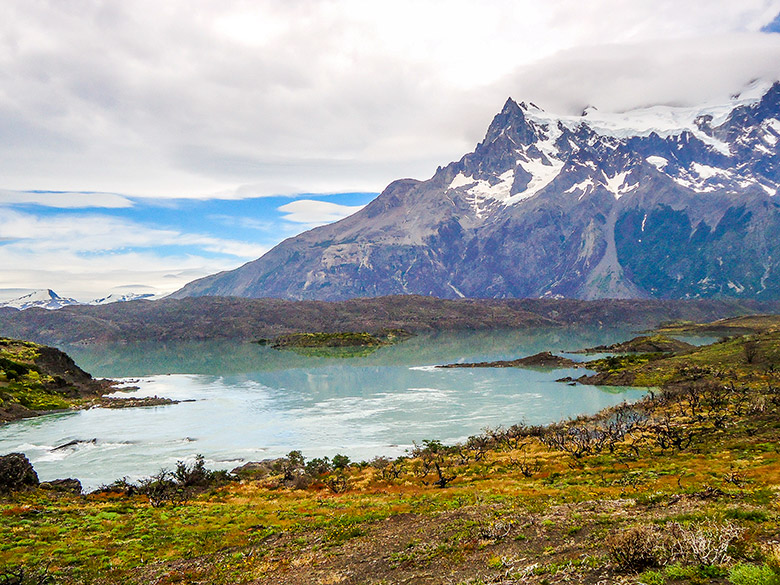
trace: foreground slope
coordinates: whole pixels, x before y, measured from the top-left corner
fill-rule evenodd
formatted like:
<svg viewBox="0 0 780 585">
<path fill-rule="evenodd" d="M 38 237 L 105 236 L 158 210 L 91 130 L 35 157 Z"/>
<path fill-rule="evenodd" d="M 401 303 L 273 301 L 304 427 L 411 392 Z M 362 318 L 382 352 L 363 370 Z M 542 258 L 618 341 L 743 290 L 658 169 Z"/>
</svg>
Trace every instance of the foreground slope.
<svg viewBox="0 0 780 585">
<path fill-rule="evenodd" d="M 778 491 L 780 470 L 778 406 L 780 402 L 780 336 L 774 331 L 724 341 L 683 356 L 663 357 L 627 368 L 624 372 L 655 376 L 661 387 L 638 403 L 621 405 L 596 415 L 542 427 L 514 424 L 448 447 L 432 439 L 398 460 L 380 457 L 366 463 L 319 459 L 306 461 L 300 452 L 256 466 L 239 480 L 184 464 L 137 486 L 122 480 L 86 497 L 33 490 L 0 495 L 0 579 L 7 583 L 268 584 L 342 583 L 346 585 L 397 583 L 484 585 L 642 583 L 648 585 L 691 583 L 772 584 L 780 579 Z"/>
<path fill-rule="evenodd" d="M 427 181 L 405 179 L 394 182 L 372 203 L 348 218 L 286 240 L 259 259 L 237 269 L 194 281 L 172 295 L 176 298 L 209 295 L 330 300 L 409 293 L 451 298 L 463 297 L 676 298 L 723 297 L 780 299 L 780 207 L 775 198 L 780 181 L 780 82 L 770 87 L 760 85 L 722 105 L 697 108 L 654 107 L 621 114 L 602 114 L 590 108 L 579 117 L 551 115 L 534 106 L 508 100 L 473 153 L 440 169 Z"/>
</svg>

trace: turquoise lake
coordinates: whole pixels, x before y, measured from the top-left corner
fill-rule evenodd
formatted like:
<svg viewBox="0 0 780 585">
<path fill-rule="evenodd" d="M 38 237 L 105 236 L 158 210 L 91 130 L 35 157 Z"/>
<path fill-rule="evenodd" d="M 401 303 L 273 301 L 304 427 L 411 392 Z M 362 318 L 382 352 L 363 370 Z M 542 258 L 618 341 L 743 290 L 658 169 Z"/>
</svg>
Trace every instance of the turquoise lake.
<svg viewBox="0 0 780 585">
<path fill-rule="evenodd" d="M 29 457 L 42 480 L 76 476 L 88 491 L 124 476 L 134 480 L 202 454 L 210 468 L 230 469 L 245 462 L 281 456 L 297 448 L 308 458 L 344 454 L 357 461 L 380 455 L 400 455 L 415 442 L 436 438 L 448 443 L 460 441 L 489 427 L 547 423 L 640 398 L 645 392 L 640 389 L 567 385 L 554 380 L 587 372 L 582 369 L 523 369 L 517 368 L 435 369 L 436 364 L 513 359 L 548 350 L 558 353 L 624 340 L 637 333 L 624 330 L 584 330 L 465 332 L 424 335 L 357 357 L 308 356 L 249 343 L 201 342 L 64 348 L 81 367 L 96 376 L 120 379 L 128 385 L 140 387 L 127 396 L 160 396 L 189 401 L 169 406 L 111 410 L 100 409 L 48 415 L 0 426 L 0 453 L 23 452 Z M 78 444 L 55 449 L 76 440 Z M 580 355 L 569 355 L 576 360 L 586 359 Z"/>
</svg>

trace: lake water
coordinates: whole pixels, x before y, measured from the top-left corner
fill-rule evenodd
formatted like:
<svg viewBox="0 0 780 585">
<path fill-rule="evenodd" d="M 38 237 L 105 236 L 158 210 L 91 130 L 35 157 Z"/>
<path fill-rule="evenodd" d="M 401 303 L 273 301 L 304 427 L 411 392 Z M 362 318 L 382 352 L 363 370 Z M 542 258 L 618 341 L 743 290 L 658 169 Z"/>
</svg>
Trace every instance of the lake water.
<svg viewBox="0 0 780 585">
<path fill-rule="evenodd" d="M 448 443 L 460 441 L 489 427 L 547 423 L 642 397 L 642 389 L 569 386 L 554 379 L 584 374 L 582 369 L 549 370 L 512 368 L 434 369 L 435 364 L 519 358 L 548 349 L 557 353 L 626 339 L 635 334 L 626 330 L 467 332 L 424 335 L 357 357 L 307 356 L 248 343 L 215 342 L 64 348 L 79 365 L 96 376 L 122 379 L 141 388 L 131 396 L 161 396 L 190 401 L 168 406 L 113 410 L 101 409 L 55 414 L 0 426 L 0 453 L 23 452 L 31 459 L 41 480 L 76 476 L 90 490 L 124 476 L 134 480 L 203 453 L 209 468 L 230 469 L 245 462 L 281 456 L 297 448 L 308 458 L 344 454 L 354 460 L 401 454 L 415 442 L 436 438 Z M 54 449 L 72 441 L 81 441 L 66 448 Z"/>
</svg>

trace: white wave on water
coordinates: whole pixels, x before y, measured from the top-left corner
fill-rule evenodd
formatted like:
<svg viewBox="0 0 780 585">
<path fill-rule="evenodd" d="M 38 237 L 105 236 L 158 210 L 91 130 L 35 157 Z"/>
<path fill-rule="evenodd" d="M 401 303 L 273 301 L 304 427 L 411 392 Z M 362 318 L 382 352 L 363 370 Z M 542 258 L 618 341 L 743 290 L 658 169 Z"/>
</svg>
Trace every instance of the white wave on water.
<svg viewBox="0 0 780 585">
<path fill-rule="evenodd" d="M 409 370 L 414 371 L 421 371 L 428 372 L 439 371 L 442 369 L 437 365 L 425 365 L 421 366 L 413 366 L 408 368 Z"/>
</svg>

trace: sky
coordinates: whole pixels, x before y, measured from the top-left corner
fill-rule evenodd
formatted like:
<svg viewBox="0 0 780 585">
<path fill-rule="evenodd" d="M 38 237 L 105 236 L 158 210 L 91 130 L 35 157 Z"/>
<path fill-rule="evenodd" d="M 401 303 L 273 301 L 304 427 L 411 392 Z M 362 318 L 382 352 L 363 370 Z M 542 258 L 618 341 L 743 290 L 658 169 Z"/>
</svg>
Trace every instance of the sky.
<svg viewBox="0 0 780 585">
<path fill-rule="evenodd" d="M 43 287 L 82 300 L 127 292 L 166 294 L 201 276 L 236 267 L 259 256 L 288 236 L 345 217 L 364 206 L 395 178 L 429 178 L 436 169 L 472 150 L 508 96 L 563 114 L 579 113 L 588 104 L 610 112 L 655 104 L 688 105 L 727 98 L 757 78 L 780 79 L 780 0 L 484 0 L 166 0 L 4 0 L 0 25 L 0 298 Z"/>
</svg>

